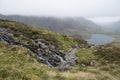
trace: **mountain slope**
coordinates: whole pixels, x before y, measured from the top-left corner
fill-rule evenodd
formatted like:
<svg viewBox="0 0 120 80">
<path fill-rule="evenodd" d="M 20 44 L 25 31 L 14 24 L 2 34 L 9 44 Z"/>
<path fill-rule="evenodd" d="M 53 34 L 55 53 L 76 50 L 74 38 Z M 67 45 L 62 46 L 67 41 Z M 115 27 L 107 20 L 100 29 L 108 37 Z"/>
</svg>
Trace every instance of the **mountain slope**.
<svg viewBox="0 0 120 80">
<path fill-rule="evenodd" d="M 4 20 L 0 20 L 0 79 L 3 80 L 119 80 L 120 78 L 119 73 L 120 75 L 120 69 L 119 65 L 120 57 L 119 59 L 120 48 L 113 47 L 111 46 L 109 47 L 103 46 L 95 48 L 89 48 L 87 43 L 83 40 L 70 37 L 62 35 L 42 29 L 30 26 L 25 25 L 25 24 L 12 21 Z M 61 65 L 63 65 L 58 67 L 64 69 L 65 68 L 66 71 L 70 66 L 68 64 L 76 62 L 73 60 L 77 60 L 77 64 L 72 64 L 72 66 L 71 70 L 64 72 L 60 72 L 56 66 Z M 48 66 L 52 65 L 55 66 L 51 68 L 46 66 L 44 62 L 47 61 Z M 75 57 L 74 52 L 76 52 L 76 56 Z M 113 62 L 113 56 L 115 60 Z M 76 51 L 76 46 L 78 50 Z"/>
<path fill-rule="evenodd" d="M 71 66 L 75 66 L 76 64 L 76 57 L 75 53 L 77 52 L 77 47 L 82 46 L 86 46 L 88 45 L 86 41 L 78 39 L 77 39 L 70 37 L 62 35 L 52 32 L 38 28 L 30 27 L 24 24 L 16 22 L 8 21 L 4 20 L 0 20 L 0 41 L 3 41 L 11 45 L 14 45 L 21 46 L 28 49 L 37 55 L 38 58 L 43 61 L 43 63 L 47 64 L 47 65 L 52 67 L 56 67 L 62 71 L 67 70 L 71 68 Z"/>
<path fill-rule="evenodd" d="M 29 16 L 25 16 L 11 15 L 6 16 L 4 15 L 0 15 L 0 18 L 5 19 L 16 21 L 24 23 L 30 25 L 32 25 L 44 28 L 45 29 L 56 32 L 67 35 L 74 36 L 78 38 L 85 38 L 89 36 L 91 36 L 89 35 L 97 32 L 101 30 L 100 29 L 99 26 L 94 23 L 91 21 L 87 20 L 83 18 L 63 18 L 47 17 L 36 17 L 32 16 L 34 17 Z"/>
<path fill-rule="evenodd" d="M 4 20 L 0 20 L 0 27 L 3 28 L 7 28 L 12 30 L 15 37 L 16 36 L 18 37 L 22 35 L 31 39 L 39 39 L 37 38 L 43 39 L 50 44 L 51 44 L 58 47 L 58 48 L 67 50 L 68 49 L 76 44 L 79 44 L 77 43 L 82 44 L 86 44 L 86 41 L 82 40 L 82 39 L 80 40 L 73 38 L 58 34 L 57 34 L 53 32 L 48 31 L 43 29 L 39 29 L 34 27 L 30 27 L 24 24 L 16 22 L 8 21 Z"/>
<path fill-rule="evenodd" d="M 47 66 L 43 64 L 38 60 L 36 60 L 36 56 L 31 52 L 27 49 L 22 47 L 17 46 L 13 46 L 3 43 L 0 42 L 0 75 L 0 79 L 3 80 L 5 79 L 10 80 L 62 80 L 96 80 L 119 80 L 120 78 L 119 73 L 120 75 L 119 64 L 118 66 L 114 64 L 109 65 L 105 65 L 97 68 L 98 67 L 85 67 L 85 68 L 79 65 L 80 66 L 73 67 L 73 70 L 65 72 L 61 72 L 57 70 L 54 68 L 47 67 Z M 84 57 L 84 55 L 82 55 L 83 51 L 84 52 L 88 54 L 92 54 L 87 51 L 83 50 L 81 50 L 80 49 L 82 57 Z M 87 56 L 86 56 L 86 57 L 90 58 Z M 80 55 L 79 57 L 81 58 Z"/>
<path fill-rule="evenodd" d="M 118 22 L 111 23 L 109 26 L 112 30 L 111 31 L 113 32 L 120 33 L 120 21 L 116 21 Z"/>
</svg>

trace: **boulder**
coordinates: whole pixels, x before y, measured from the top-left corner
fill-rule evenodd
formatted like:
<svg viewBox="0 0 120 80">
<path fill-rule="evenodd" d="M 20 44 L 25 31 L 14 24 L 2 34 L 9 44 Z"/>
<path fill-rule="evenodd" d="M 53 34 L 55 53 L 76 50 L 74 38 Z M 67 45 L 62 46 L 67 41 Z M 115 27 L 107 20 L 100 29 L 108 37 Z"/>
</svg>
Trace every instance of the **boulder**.
<svg viewBox="0 0 120 80">
<path fill-rule="evenodd" d="M 56 67 L 61 71 L 66 71 L 71 69 L 71 67 L 67 62 L 63 62 Z"/>
<path fill-rule="evenodd" d="M 76 65 L 76 61 L 77 57 L 76 54 L 77 48 L 73 48 L 75 49 L 71 49 L 71 51 L 67 53 L 66 52 L 65 59 L 66 61 L 69 65 L 74 66 Z"/>
</svg>

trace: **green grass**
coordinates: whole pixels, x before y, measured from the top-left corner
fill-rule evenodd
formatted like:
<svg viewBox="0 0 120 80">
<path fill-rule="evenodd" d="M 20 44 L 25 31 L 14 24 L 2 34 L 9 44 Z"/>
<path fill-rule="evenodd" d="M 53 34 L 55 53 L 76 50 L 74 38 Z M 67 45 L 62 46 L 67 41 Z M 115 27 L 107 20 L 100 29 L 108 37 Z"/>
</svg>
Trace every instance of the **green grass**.
<svg viewBox="0 0 120 80">
<path fill-rule="evenodd" d="M 112 64 L 102 66 L 94 67 L 90 67 L 88 66 L 84 67 L 80 67 L 80 64 L 83 63 L 87 63 L 92 60 L 95 59 L 93 54 L 93 50 L 89 49 L 80 49 L 77 54 L 79 55 L 78 57 L 79 64 L 76 66 L 71 70 L 66 72 L 61 72 L 54 68 L 50 68 L 46 66 L 47 65 L 41 63 L 40 60 L 37 59 L 36 55 L 27 49 L 22 47 L 9 45 L 5 43 L 0 42 L 0 80 L 119 80 L 120 78 L 120 65 Z"/>
<path fill-rule="evenodd" d="M 0 27 L 2 28 L 6 28 L 12 30 L 14 34 L 14 36 L 19 38 L 21 33 L 26 37 L 30 39 L 36 39 L 40 38 L 43 39 L 48 43 L 56 46 L 57 48 L 62 49 L 66 51 L 70 49 L 69 48 L 77 44 L 79 45 L 83 44 L 87 45 L 87 42 L 83 40 L 79 39 L 79 40 L 77 39 L 62 35 L 52 32 L 42 29 L 28 26 L 24 24 L 16 22 L 9 21 L 5 20 L 0 20 Z"/>
<path fill-rule="evenodd" d="M 48 69 L 49 71 L 49 68 L 42 64 L 37 61 L 36 61 L 34 53 L 32 53 L 28 50 L 24 48 L 16 46 L 12 46 L 2 43 L 0 43 L 0 79 L 13 80 L 18 80 L 22 79 L 25 80 L 29 80 L 33 78 L 34 77 L 36 77 L 38 79 L 42 78 L 42 79 L 46 80 L 47 76 L 46 78 L 47 74 L 45 73 Z"/>
<path fill-rule="evenodd" d="M 106 62 L 104 61 L 108 61 L 108 63 L 120 63 L 120 48 L 119 47 L 111 46 L 106 46 L 106 47 L 101 49 L 100 47 L 95 53 L 99 58 L 100 60 Z"/>
<path fill-rule="evenodd" d="M 90 65 L 90 62 L 96 60 L 98 58 L 93 54 L 93 50 L 91 49 L 79 49 L 77 53 L 78 59 L 77 61 L 79 65 L 83 64 L 88 65 Z"/>
</svg>

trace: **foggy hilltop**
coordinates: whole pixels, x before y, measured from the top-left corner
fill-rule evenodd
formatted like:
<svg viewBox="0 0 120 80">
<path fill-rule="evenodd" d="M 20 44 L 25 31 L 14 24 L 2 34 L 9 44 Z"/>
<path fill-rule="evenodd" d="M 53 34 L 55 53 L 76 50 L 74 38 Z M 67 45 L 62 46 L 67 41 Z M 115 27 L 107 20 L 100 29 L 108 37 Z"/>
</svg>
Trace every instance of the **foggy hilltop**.
<svg viewBox="0 0 120 80">
<path fill-rule="evenodd" d="M 10 20 L 21 22 L 29 25 L 43 28 L 49 30 L 63 34 L 65 34 L 71 36 L 73 35 L 76 36 L 78 35 L 79 38 L 83 35 L 79 35 L 81 32 L 81 34 L 85 33 L 87 36 L 89 33 L 93 33 L 97 31 L 98 30 L 100 30 L 97 24 L 96 24 L 91 21 L 81 17 L 79 18 L 80 17 L 76 18 L 69 18 L 71 17 L 66 18 L 50 17 L 36 17 L 24 16 L 12 15 L 10 16 L 0 15 L 0 18 Z"/>
<path fill-rule="evenodd" d="M 120 28 L 119 30 L 120 23 L 119 19 L 118 22 L 116 19 L 116 22 L 112 21 L 114 22 L 110 22 L 106 24 L 104 23 L 100 23 L 102 24 L 94 22 L 95 21 L 88 18 L 80 17 L 61 17 L 63 18 L 57 17 L 44 17 L 34 16 L 30 16 L 14 15 L 4 15 L 0 14 L 0 18 L 3 19 L 15 21 L 24 23 L 31 26 L 34 26 L 49 30 L 55 32 L 63 34 L 70 36 L 77 37 L 77 38 L 81 38 L 85 39 L 90 37 L 90 35 L 94 34 L 105 33 L 107 34 L 108 32 L 120 34 Z"/>
<path fill-rule="evenodd" d="M 119 5 L 120 1 L 118 0 L 90 0 L 92 1 L 86 0 L 30 0 L 32 1 L 26 0 L 11 0 L 13 1 L 7 0 L 0 0 L 0 13 L 3 14 L 10 15 L 8 14 L 13 15 L 13 14 L 20 15 L 26 15 L 43 16 L 48 16 L 63 17 L 67 17 L 65 16 L 72 17 L 112 17 L 110 16 L 115 17 L 113 16 L 119 17 L 120 15 L 120 10 L 119 12 L 120 7 Z"/>
</svg>

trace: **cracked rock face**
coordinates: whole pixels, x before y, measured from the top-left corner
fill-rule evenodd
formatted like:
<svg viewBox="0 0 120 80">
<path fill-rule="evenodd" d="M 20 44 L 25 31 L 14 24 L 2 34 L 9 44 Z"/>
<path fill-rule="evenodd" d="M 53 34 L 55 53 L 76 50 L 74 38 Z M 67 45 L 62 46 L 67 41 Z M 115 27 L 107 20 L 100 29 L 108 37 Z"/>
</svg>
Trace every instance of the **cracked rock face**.
<svg viewBox="0 0 120 80">
<path fill-rule="evenodd" d="M 13 36 L 12 36 L 13 34 L 9 32 L 9 30 L 2 28 L 0 28 L 0 41 L 3 41 L 8 43 L 9 44 L 16 45 L 20 46 L 20 45 L 29 49 L 38 56 L 38 58 L 48 65 L 48 66 L 53 67 L 55 67 L 62 71 L 70 70 L 71 68 L 71 66 L 75 66 L 76 64 L 76 60 L 77 58 L 75 54 L 77 50 L 77 48 L 72 49 L 68 52 L 67 53 L 59 51 L 55 49 L 55 46 L 47 44 L 43 39 L 32 40 L 34 41 L 34 44 L 33 45 L 25 44 L 18 42 L 15 41 Z"/>
</svg>

